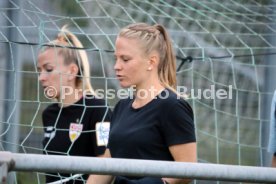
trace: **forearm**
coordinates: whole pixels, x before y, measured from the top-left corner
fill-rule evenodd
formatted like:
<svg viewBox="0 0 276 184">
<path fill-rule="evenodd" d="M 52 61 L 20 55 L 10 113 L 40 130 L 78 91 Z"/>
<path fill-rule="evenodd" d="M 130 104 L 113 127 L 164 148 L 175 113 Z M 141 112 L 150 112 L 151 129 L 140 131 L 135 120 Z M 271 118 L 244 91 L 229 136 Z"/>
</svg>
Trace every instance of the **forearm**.
<svg viewBox="0 0 276 184">
<path fill-rule="evenodd" d="M 108 175 L 97 175 L 93 174 L 93 175 L 91 174 L 88 179 L 87 182 L 87 184 L 112 184 L 114 179 L 114 176 Z M 99 156 L 99 157 L 104 158 L 111 158 L 111 155 L 109 149 L 106 149 L 104 154 Z"/>
<path fill-rule="evenodd" d="M 114 177 L 110 175 L 90 175 L 88 179 L 86 184 L 112 184 L 114 179 Z"/>
<path fill-rule="evenodd" d="M 276 167 L 276 156 L 274 155 L 273 154 L 272 161 L 271 167 L 272 165 L 272 167 Z"/>
<path fill-rule="evenodd" d="M 193 143 L 182 144 L 170 146 L 169 149 L 174 158 L 175 161 L 178 162 L 193 162 L 193 163 L 197 162 L 196 145 L 196 143 L 195 142 L 191 142 Z M 165 181 L 170 184 L 187 184 L 191 182 L 193 180 L 188 178 L 183 179 L 175 178 L 161 178 Z M 184 153 L 186 154 L 183 154 Z"/>
<path fill-rule="evenodd" d="M 162 178 L 164 182 L 165 181 L 169 184 L 187 184 L 191 182 L 193 180 L 189 179 L 183 179 L 169 178 Z"/>
</svg>

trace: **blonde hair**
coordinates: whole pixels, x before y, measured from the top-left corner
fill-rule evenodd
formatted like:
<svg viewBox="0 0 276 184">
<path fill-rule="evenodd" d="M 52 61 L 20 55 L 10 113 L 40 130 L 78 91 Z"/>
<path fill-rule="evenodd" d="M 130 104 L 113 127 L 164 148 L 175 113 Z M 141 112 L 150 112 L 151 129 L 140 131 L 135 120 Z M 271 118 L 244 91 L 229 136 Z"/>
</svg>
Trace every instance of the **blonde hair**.
<svg viewBox="0 0 276 184">
<path fill-rule="evenodd" d="M 137 39 L 141 44 L 145 54 L 149 54 L 154 51 L 157 51 L 160 57 L 160 61 L 158 67 L 158 73 L 159 79 L 161 83 L 165 87 L 170 89 L 176 92 L 176 84 L 177 86 L 176 77 L 176 58 L 173 51 L 172 44 L 170 37 L 165 29 L 162 25 L 158 24 L 151 26 L 145 23 L 136 23 L 129 25 L 121 30 L 118 36 L 131 39 Z"/>
<path fill-rule="evenodd" d="M 64 64 L 67 65 L 74 63 L 77 65 L 79 70 L 77 75 L 76 82 L 76 86 L 79 87 L 84 87 L 85 91 L 91 94 L 95 94 L 90 81 L 90 67 L 87 54 L 85 50 L 84 51 L 83 46 L 82 44 L 76 36 L 67 29 L 67 25 L 65 25 L 58 34 L 55 40 L 50 41 L 48 44 L 44 45 L 40 52 L 41 53 L 49 49 L 53 48 L 57 50 L 57 54 L 58 54 L 64 57 Z"/>
</svg>

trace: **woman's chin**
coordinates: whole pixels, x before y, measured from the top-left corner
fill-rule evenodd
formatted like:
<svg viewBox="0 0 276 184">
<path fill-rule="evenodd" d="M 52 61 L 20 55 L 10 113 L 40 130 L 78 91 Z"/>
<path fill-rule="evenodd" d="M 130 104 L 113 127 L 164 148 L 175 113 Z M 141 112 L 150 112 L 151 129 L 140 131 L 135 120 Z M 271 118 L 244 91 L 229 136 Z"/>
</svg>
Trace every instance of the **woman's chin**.
<svg viewBox="0 0 276 184">
<path fill-rule="evenodd" d="M 120 86 L 123 88 L 128 88 L 132 86 L 131 84 L 123 83 L 120 82 Z"/>
</svg>

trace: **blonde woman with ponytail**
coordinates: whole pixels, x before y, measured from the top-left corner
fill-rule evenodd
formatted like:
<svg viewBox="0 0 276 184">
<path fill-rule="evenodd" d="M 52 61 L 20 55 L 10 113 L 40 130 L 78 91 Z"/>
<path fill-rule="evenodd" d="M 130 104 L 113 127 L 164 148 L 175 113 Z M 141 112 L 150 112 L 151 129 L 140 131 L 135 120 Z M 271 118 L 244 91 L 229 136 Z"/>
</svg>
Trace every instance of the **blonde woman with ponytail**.
<svg viewBox="0 0 276 184">
<path fill-rule="evenodd" d="M 114 69 L 120 84 L 123 88 L 128 88 L 132 87 L 135 93 L 127 99 L 120 100 L 115 107 L 112 118 L 109 138 L 108 149 L 106 149 L 105 156 L 115 158 L 142 159 L 184 162 L 197 162 L 196 149 L 196 141 L 193 115 L 193 111 L 189 104 L 176 93 L 176 60 L 173 51 L 172 44 L 167 32 L 163 26 L 158 24 L 153 26 L 143 23 L 136 23 L 128 26 L 122 29 L 117 37 L 115 44 L 115 64 Z M 108 184 L 113 181 L 116 184 L 162 184 L 167 183 L 171 184 L 190 183 L 189 179 L 160 178 L 142 177 L 118 176 L 103 176 L 91 175 L 87 183 L 94 184 Z"/>
<path fill-rule="evenodd" d="M 64 27 L 58 35 L 56 39 L 43 46 L 38 56 L 38 62 L 37 67 L 39 74 L 39 80 L 43 88 L 46 98 L 51 99 L 55 102 L 48 106 L 43 112 L 42 116 L 44 131 L 43 149 L 45 154 L 71 155 L 78 156 L 101 156 L 104 152 L 108 140 L 109 124 L 111 117 L 111 112 L 106 105 L 106 101 L 97 98 L 92 88 L 90 81 L 90 68 L 87 54 L 78 38 Z M 46 183 L 57 181 L 61 183 L 73 183 L 75 184 L 84 183 L 89 175 L 83 175 L 65 182 L 63 180 L 71 176 L 71 174 L 53 173 L 46 173 Z M 105 129 L 105 132 L 95 131 L 102 126 L 101 130 Z"/>
</svg>

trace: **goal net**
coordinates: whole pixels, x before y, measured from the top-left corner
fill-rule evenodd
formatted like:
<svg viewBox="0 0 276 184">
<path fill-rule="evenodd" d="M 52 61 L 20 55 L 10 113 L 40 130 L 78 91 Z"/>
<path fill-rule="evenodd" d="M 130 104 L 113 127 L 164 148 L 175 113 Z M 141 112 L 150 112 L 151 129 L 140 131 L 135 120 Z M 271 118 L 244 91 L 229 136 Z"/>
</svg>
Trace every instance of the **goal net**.
<svg viewBox="0 0 276 184">
<path fill-rule="evenodd" d="M 188 101 L 194 110 L 199 162 L 241 165 L 260 166 L 266 166 L 270 164 L 270 156 L 267 152 L 270 106 L 275 87 L 276 69 L 275 61 L 276 49 L 276 0 L 270 0 L 130 0 L 47 0 L 8 0 L 0 2 L 0 82 L 1 86 L 0 99 L 0 150 L 24 153 L 36 153 L 43 154 L 42 141 L 44 135 L 41 117 L 41 113 L 51 102 L 43 96 L 43 91 L 39 84 L 37 70 L 37 57 L 39 48 L 42 44 L 52 40 L 64 24 L 68 24 L 70 30 L 80 38 L 88 54 L 91 67 L 91 81 L 94 89 L 119 89 L 113 70 L 114 58 L 113 52 L 116 35 L 122 27 L 135 22 L 158 23 L 164 25 L 169 31 L 177 57 L 177 67 L 178 89 L 188 95 Z M 45 183 L 43 173 L 13 173 L 14 183 Z M 108 103 L 112 109 L 119 98 L 108 98 Z"/>
</svg>

